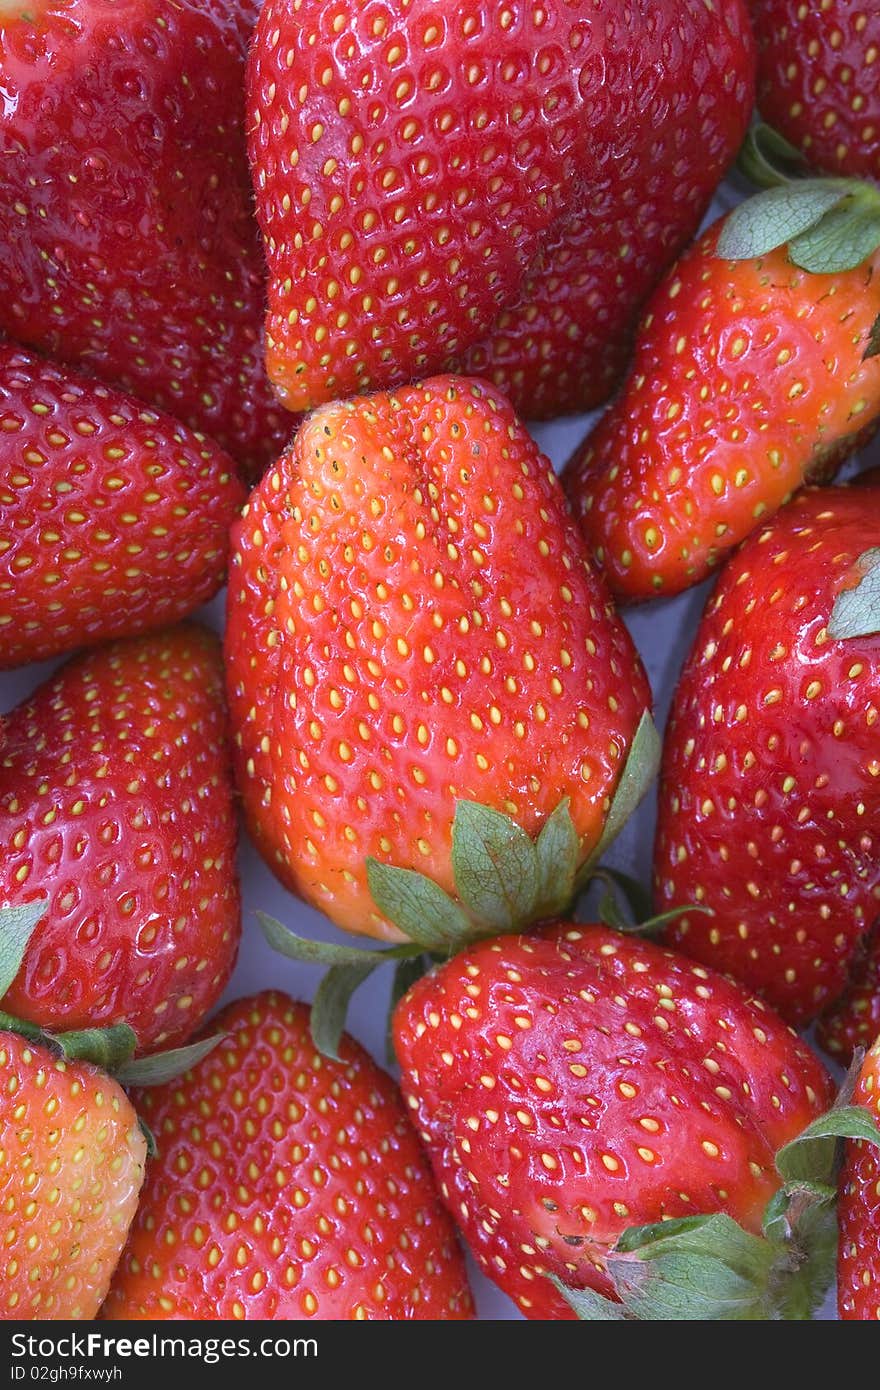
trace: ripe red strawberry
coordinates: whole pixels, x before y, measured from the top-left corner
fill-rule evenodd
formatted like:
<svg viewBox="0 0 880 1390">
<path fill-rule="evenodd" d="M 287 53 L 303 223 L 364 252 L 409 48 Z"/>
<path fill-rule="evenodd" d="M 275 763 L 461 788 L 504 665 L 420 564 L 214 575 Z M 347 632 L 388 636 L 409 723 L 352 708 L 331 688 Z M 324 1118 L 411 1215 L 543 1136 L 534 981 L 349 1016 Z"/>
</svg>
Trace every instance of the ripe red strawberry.
<svg viewBox="0 0 880 1390">
<path fill-rule="evenodd" d="M 607 825 L 609 805 L 650 697 L 634 647 L 590 568 L 552 468 L 501 397 L 476 380 L 442 377 L 397 392 L 331 405 L 308 416 L 291 447 L 254 493 L 234 535 L 226 651 L 237 773 L 248 821 L 264 854 L 282 880 L 348 930 L 400 940 L 403 919 L 432 917 L 447 936 L 462 914 L 446 893 L 456 890 L 477 921 L 496 930 L 562 905 L 574 872 L 594 851 Z M 500 864 L 482 882 L 465 885 L 475 842 L 487 836 L 512 857 L 512 880 L 503 885 Z M 407 902 L 376 909 L 367 859 L 419 873 L 395 881 Z M 553 820 L 535 865 L 529 840 Z M 565 800 L 570 815 L 565 834 L 552 814 Z M 453 819 L 469 820 L 454 843 Z"/>
<path fill-rule="evenodd" d="M 867 936 L 850 968 L 847 986 L 841 995 L 819 1019 L 816 1028 L 816 1038 L 822 1048 L 837 1060 L 849 1067 L 858 1049 L 867 1049 L 880 1034 L 880 923 Z"/>
<path fill-rule="evenodd" d="M 567 465 L 565 487 L 593 554 L 619 599 L 634 600 L 673 594 L 703 579 L 724 555 L 806 481 L 827 478 L 880 418 L 880 369 L 873 332 L 880 310 L 880 278 L 875 254 L 851 269 L 819 275 L 792 263 L 786 250 L 763 248 L 760 255 L 730 261 L 719 254 L 719 242 L 751 215 L 743 207 L 711 228 L 678 262 L 650 300 L 624 390 Z M 780 217 L 774 200 L 787 189 L 757 196 L 770 199 L 769 243 L 780 240 Z M 829 209 L 820 188 L 817 205 L 821 214 Z"/>
<path fill-rule="evenodd" d="M 0 112 L 0 331 L 122 388 L 208 434 L 254 471 L 275 457 L 292 426 L 271 396 L 262 361 L 265 272 L 252 206 L 243 127 L 245 50 L 259 5 L 256 0 L 205 3 L 189 0 L 66 0 L 61 4 L 38 3 L 5 10 L 0 26 L 3 99 Z"/>
<path fill-rule="evenodd" d="M 198 1026 L 223 990 L 234 963 L 240 931 L 240 903 L 235 867 L 236 827 L 226 741 L 222 667 L 217 639 L 196 626 L 181 626 L 159 634 L 119 642 L 69 662 L 8 717 L 0 761 L 0 904 L 16 905 L 49 895 L 48 915 L 35 932 L 4 1007 L 17 1016 L 57 1031 L 128 1022 L 144 1051 L 180 1042 Z"/>
<path fill-rule="evenodd" d="M 794 1283 L 784 1273 L 776 1286 L 771 1271 L 779 1254 L 772 1239 L 758 1240 L 764 1207 L 783 1181 L 774 1167 L 774 1153 L 820 1113 L 831 1098 L 831 1081 L 815 1057 L 776 1017 L 733 983 L 654 945 L 599 927 L 556 923 L 527 936 L 500 938 L 472 946 L 421 979 L 397 1006 L 393 1039 L 402 1070 L 402 1084 L 442 1191 L 483 1271 L 509 1293 L 529 1318 L 571 1318 L 572 1312 L 546 1276 L 554 1276 L 569 1287 L 620 1297 L 635 1312 L 640 1281 L 659 1268 L 648 1250 L 618 1258 L 613 1249 L 628 1228 L 665 1221 L 671 1236 L 688 1235 L 675 1221 L 723 1211 L 743 1225 L 750 1271 L 762 1270 L 747 1316 L 793 1316 Z M 723 1234 L 718 1223 L 690 1223 L 691 1236 Z M 706 1299 L 702 1316 L 710 1316 L 710 1289 L 696 1283 L 693 1293 Z M 733 1300 L 747 1301 L 740 1276 Z"/>
<path fill-rule="evenodd" d="M 392 386 L 439 370 L 476 371 L 493 379 L 523 414 L 555 414 L 600 403 L 619 374 L 636 310 L 669 260 L 688 239 L 743 136 L 753 97 L 753 49 L 747 14 L 740 0 L 583 0 L 552 6 L 510 3 L 475 8 L 459 0 L 439 8 L 432 0 L 387 0 L 378 8 L 317 0 L 267 0 L 258 23 L 249 69 L 250 155 L 270 271 L 267 359 L 270 377 L 288 408 L 298 410 L 353 393 Z"/>
<path fill-rule="evenodd" d="M 875 475 L 863 486 L 805 491 L 741 549 L 725 568 L 705 613 L 676 693 L 664 750 L 655 872 L 658 909 L 704 903 L 715 915 L 684 914 L 671 925 L 668 937 L 691 955 L 743 979 L 795 1023 L 807 1022 L 842 994 L 877 916 L 880 896 L 880 743 L 880 612 L 877 561 L 880 556 L 880 479 Z"/>
<path fill-rule="evenodd" d="M 764 118 L 802 152 L 813 167 L 829 172 L 880 179 L 880 6 L 876 0 L 824 0 L 820 3 L 804 4 L 802 0 L 750 0 L 758 52 L 758 103 Z"/>
<path fill-rule="evenodd" d="M 135 1210 L 144 1173 L 146 1142 L 132 1107 L 119 1085 L 90 1064 L 63 1062 L 46 1047 L 6 1031 L 0 1032 L 0 1208 L 3 1214 L 0 1248 L 0 1319 L 95 1319 L 124 1245 Z"/>
<path fill-rule="evenodd" d="M 395 1084 L 350 1037 L 344 1041 L 339 1063 L 318 1055 L 309 1035 L 309 1007 L 273 992 L 230 1004 L 211 1025 L 229 1035 L 221 1045 L 180 1080 L 137 1094 L 137 1103 L 156 1136 L 160 1156 L 150 1166 L 138 1214 L 102 1314 L 109 1319 L 467 1319 L 474 1313 L 463 1258 Z"/>
<path fill-rule="evenodd" d="M 840 1231 L 838 1258 L 838 1314 L 842 1320 L 877 1320 L 880 1316 L 880 1152 L 876 1144 L 862 1139 L 849 1142 L 840 1176 L 838 1212 Z M 871 1111 L 876 1122 L 880 1117 L 880 1038 L 864 1059 L 853 1100 Z"/>
<path fill-rule="evenodd" d="M 225 575 L 229 527 L 246 497 L 231 459 L 211 442 L 126 395 L 86 380 L 9 345 L 0 348 L 0 668 L 23 664 L 85 645 L 166 625 L 186 615 L 218 590 Z"/>
</svg>

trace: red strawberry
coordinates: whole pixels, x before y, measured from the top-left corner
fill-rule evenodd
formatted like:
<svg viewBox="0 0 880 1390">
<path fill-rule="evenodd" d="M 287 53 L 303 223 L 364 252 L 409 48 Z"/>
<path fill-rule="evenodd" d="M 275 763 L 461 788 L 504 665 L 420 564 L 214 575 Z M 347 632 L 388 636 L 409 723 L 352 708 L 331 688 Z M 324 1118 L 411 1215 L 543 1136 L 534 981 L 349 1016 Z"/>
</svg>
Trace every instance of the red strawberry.
<svg viewBox="0 0 880 1390">
<path fill-rule="evenodd" d="M 851 1063 L 858 1049 L 866 1049 L 880 1034 L 880 922 L 868 935 L 850 967 L 848 983 L 843 993 L 819 1019 L 816 1028 L 816 1038 L 822 1048 L 847 1066 Z"/>
<path fill-rule="evenodd" d="M 753 43 L 743 3 L 731 0 L 709 7 L 698 0 L 571 0 L 564 6 L 528 6 L 519 0 L 474 8 L 461 0 L 439 7 L 431 0 L 385 0 L 379 8 L 314 0 L 267 0 L 258 23 L 249 69 L 250 155 L 270 270 L 267 359 L 270 375 L 286 405 L 294 410 L 442 370 L 478 371 L 494 379 L 524 414 L 550 414 L 587 407 L 604 399 L 620 369 L 636 310 L 665 266 L 692 233 L 745 131 L 753 95 Z"/>
<path fill-rule="evenodd" d="M 684 914 L 670 926 L 669 937 L 690 955 L 735 975 L 770 1000 L 791 1022 L 805 1023 L 842 994 L 878 912 L 880 893 L 880 742 L 880 614 L 877 561 L 880 556 L 880 478 L 860 487 L 805 491 L 747 543 L 728 564 L 708 605 L 676 693 L 664 751 L 655 872 L 659 908 L 704 903 L 714 915 Z"/>
<path fill-rule="evenodd" d="M 0 1247 L 0 1320 L 92 1319 L 96 1316 L 121 1253 L 135 1210 L 144 1173 L 146 1143 L 133 1108 L 118 1084 L 89 1064 L 64 1062 L 45 1047 L 6 1031 L 0 1033 L 0 1210 L 3 1214 Z"/>
<path fill-rule="evenodd" d="M 749 251 L 763 206 L 771 244 L 781 236 L 777 198 L 790 192 L 784 187 L 763 194 L 711 228 L 679 261 L 653 296 L 641 328 L 631 369 L 622 393 L 568 464 L 564 484 L 588 543 L 617 597 L 630 601 L 673 594 L 703 579 L 723 556 L 807 480 L 828 477 L 880 418 L 880 362 L 870 355 L 876 348 L 873 332 L 880 310 L 880 278 L 876 254 L 851 269 L 820 275 L 793 264 L 785 250 L 762 247 L 761 254 L 728 261 L 719 252 L 751 216 L 742 250 Z M 816 205 L 821 215 L 830 207 L 819 188 Z"/>
<path fill-rule="evenodd" d="M 880 1316 L 880 1152 L 876 1143 L 862 1139 L 849 1142 L 840 1178 L 838 1211 L 840 1231 L 838 1259 L 838 1313 L 842 1320 L 877 1320 Z M 872 1113 L 876 1122 L 880 1117 L 880 1038 L 865 1057 L 853 1099 Z"/>
<path fill-rule="evenodd" d="M 309 1008 L 280 994 L 266 993 L 231 1004 L 211 1025 L 229 1037 L 181 1080 L 137 1094 L 138 1102 L 159 1143 L 159 1158 L 151 1165 L 133 1230 L 102 1313 L 109 1319 L 467 1319 L 474 1312 L 463 1259 L 395 1085 L 356 1042 L 346 1038 L 339 1063 L 322 1058 L 309 1037 Z"/>
<path fill-rule="evenodd" d="M 0 107 L 0 330 L 126 390 L 208 434 L 254 471 L 276 455 L 292 426 L 274 402 L 261 363 L 265 272 L 253 216 L 243 128 L 245 51 L 259 5 L 256 0 L 213 0 L 210 6 L 190 0 L 66 0 L 62 3 L 7 8 L 0 20 L 3 101 Z"/>
<path fill-rule="evenodd" d="M 591 570 L 552 469 L 505 402 L 479 381 L 444 377 L 388 394 L 327 406 L 308 417 L 289 450 L 256 490 L 235 532 L 226 649 L 237 772 L 248 821 L 266 858 L 282 880 L 349 930 L 399 940 L 410 919 L 434 918 L 445 940 L 462 913 L 440 889 L 457 892 L 482 926 L 514 925 L 563 902 L 573 873 L 594 851 L 608 822 L 609 804 L 650 697 L 633 645 Z M 366 860 L 372 856 L 379 864 L 412 871 L 402 884 L 406 905 L 374 907 Z M 498 862 L 483 881 L 465 885 L 476 840 L 510 852 L 515 883 L 505 882 Z M 536 864 L 529 839 L 552 821 Z M 565 801 L 570 815 L 564 833 L 552 813 Z M 453 820 L 461 814 L 470 827 L 453 843 Z"/>
<path fill-rule="evenodd" d="M 729 981 L 654 945 L 598 927 L 558 923 L 525 937 L 505 937 L 472 946 L 417 982 L 396 1009 L 393 1033 L 404 1089 L 443 1193 L 483 1271 L 512 1296 L 530 1319 L 573 1316 L 547 1275 L 571 1287 L 623 1298 L 629 1312 L 646 1315 L 652 1272 L 663 1274 L 661 1257 L 637 1240 L 620 1256 L 615 1249 L 627 1229 L 665 1221 L 652 1235 L 654 1252 L 672 1252 L 677 1240 L 721 1238 L 733 1223 L 676 1221 L 722 1211 L 745 1227 L 736 1237 L 742 1263 L 730 1299 L 749 1304 L 744 1316 L 796 1316 L 795 1279 L 774 1239 L 758 1240 L 764 1207 L 783 1181 L 774 1167 L 774 1153 L 823 1110 L 831 1095 L 830 1079 L 813 1055 L 773 1014 Z M 681 1311 L 681 1316 L 710 1316 L 711 1289 L 697 1282 L 692 1291 L 703 1313 Z M 743 1270 L 763 1271 L 747 1301 Z"/>
<path fill-rule="evenodd" d="M 18 905 L 49 895 L 49 914 L 36 930 L 4 1007 L 19 1017 L 58 1031 L 128 1022 L 144 1051 L 181 1041 L 198 1026 L 225 986 L 234 962 L 240 931 L 239 893 L 235 869 L 236 828 L 226 742 L 222 668 L 217 639 L 198 627 L 182 626 L 163 633 L 117 643 L 71 661 L 9 715 L 0 760 L 0 904 Z"/>
<path fill-rule="evenodd" d="M 182 617 L 217 592 L 225 575 L 229 527 L 246 497 L 231 459 L 211 442 L 130 397 L 70 374 L 8 344 L 0 348 L 0 668 L 36 661 L 73 648 L 166 625 Z"/>
<path fill-rule="evenodd" d="M 876 0 L 827 0 L 806 5 L 802 0 L 750 0 L 758 50 L 758 101 L 763 117 L 803 153 L 813 167 L 832 172 L 880 179 L 880 6 Z"/>
</svg>

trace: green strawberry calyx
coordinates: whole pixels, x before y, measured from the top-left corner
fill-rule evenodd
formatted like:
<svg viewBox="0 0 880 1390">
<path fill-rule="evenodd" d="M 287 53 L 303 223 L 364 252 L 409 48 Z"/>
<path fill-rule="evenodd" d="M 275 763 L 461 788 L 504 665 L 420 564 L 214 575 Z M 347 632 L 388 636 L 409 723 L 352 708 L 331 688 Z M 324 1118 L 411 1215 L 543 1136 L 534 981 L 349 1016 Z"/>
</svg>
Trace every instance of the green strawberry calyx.
<svg viewBox="0 0 880 1390">
<path fill-rule="evenodd" d="M 0 1031 L 11 1032 L 47 1049 L 54 1055 L 67 1061 L 84 1061 L 100 1067 L 126 1086 L 156 1085 L 181 1075 L 210 1052 L 221 1039 L 216 1035 L 187 1046 L 135 1059 L 138 1041 L 135 1031 L 124 1021 L 107 1027 L 64 1031 L 49 1031 L 32 1022 L 0 1009 Z M 48 899 L 43 896 L 26 904 L 15 906 L 0 906 L 0 1002 L 4 998 L 20 970 L 32 937 L 48 911 Z"/>
<path fill-rule="evenodd" d="M 755 259 L 787 244 L 789 258 L 796 266 L 815 274 L 841 273 L 859 266 L 880 246 L 880 190 L 876 185 L 859 179 L 811 176 L 798 153 L 770 128 L 760 124 L 753 127 L 740 154 L 739 168 L 762 189 L 728 213 L 719 236 L 715 254 L 728 260 Z M 866 356 L 878 351 L 873 331 Z"/>
<path fill-rule="evenodd" d="M 723 1212 L 670 1220 L 626 1230 L 607 1256 L 607 1272 L 617 1297 L 615 1301 L 589 1289 L 571 1288 L 553 1276 L 548 1276 L 581 1320 L 810 1320 L 833 1282 L 837 1253 L 836 1182 L 845 1140 L 861 1140 L 880 1146 L 880 1129 L 866 1107 L 849 1105 L 857 1068 L 853 1069 L 834 1106 L 776 1154 L 776 1166 L 782 1184 L 765 1209 L 761 1235 L 748 1231 Z"/>
<path fill-rule="evenodd" d="M 872 548 L 862 554 L 856 563 L 857 582 L 852 586 L 841 591 L 837 596 L 828 625 L 829 636 L 836 641 L 880 634 L 880 548 Z"/>
<path fill-rule="evenodd" d="M 533 839 L 515 820 L 496 810 L 465 799 L 457 802 L 453 821 L 451 859 L 456 897 L 449 894 L 433 880 L 416 871 L 368 858 L 367 879 L 376 907 L 407 940 L 398 947 L 371 949 L 300 938 L 267 914 L 256 913 L 263 933 L 272 948 L 291 959 L 328 967 L 312 1005 L 312 1032 L 317 1048 L 335 1059 L 351 995 L 376 968 L 390 960 L 396 964 L 391 1006 L 432 963 L 448 958 L 474 940 L 522 931 L 531 924 L 566 914 L 577 894 L 599 873 L 598 862 L 646 793 L 659 767 L 660 739 L 649 713 L 641 717 L 608 810 L 601 837 L 586 858 L 565 798 L 560 802 Z"/>
</svg>

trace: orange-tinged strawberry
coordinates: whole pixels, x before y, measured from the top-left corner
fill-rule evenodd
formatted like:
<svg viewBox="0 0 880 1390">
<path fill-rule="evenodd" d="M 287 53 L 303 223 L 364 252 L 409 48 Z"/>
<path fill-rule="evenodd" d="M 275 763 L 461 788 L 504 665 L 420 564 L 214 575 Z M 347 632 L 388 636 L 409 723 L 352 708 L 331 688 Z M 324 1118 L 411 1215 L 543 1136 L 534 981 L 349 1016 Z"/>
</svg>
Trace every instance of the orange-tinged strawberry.
<svg viewBox="0 0 880 1390">
<path fill-rule="evenodd" d="M 248 76 L 250 159 L 270 272 L 267 353 L 268 370 L 281 399 L 294 411 L 441 371 L 479 372 L 496 381 L 524 415 L 549 415 L 600 403 L 618 374 L 639 305 L 677 250 L 688 240 L 745 131 L 752 102 L 753 47 L 746 9 L 736 0 L 567 0 L 564 5 L 389 0 L 353 5 L 339 0 L 266 0 L 257 27 Z"/>
<path fill-rule="evenodd" d="M 133 1219 L 143 1178 L 147 1144 L 130 1101 L 117 1083 L 90 1064 L 63 1062 L 48 1047 L 0 1030 L 0 1303 L 0 1319 L 94 1319 L 101 1305 Z"/>
<path fill-rule="evenodd" d="M 69 661 L 8 716 L 0 759 L 0 905 L 19 906 L 47 897 L 47 914 L 34 932 L 3 1006 L 19 1017 L 56 1031 L 129 1023 L 143 1052 L 179 1043 L 193 1032 L 220 996 L 234 965 L 240 933 L 240 898 L 235 862 L 237 834 L 229 760 L 221 656 L 217 638 L 193 624 L 115 643 Z"/>
<path fill-rule="evenodd" d="M 701 580 L 745 536 L 807 480 L 826 479 L 876 424 L 880 411 L 880 362 L 873 353 L 873 328 L 880 313 L 880 278 L 876 252 L 852 268 L 824 274 L 801 269 L 782 247 L 733 261 L 718 254 L 727 219 L 715 224 L 676 264 L 652 297 L 639 333 L 634 358 L 623 391 L 567 466 L 564 484 L 592 553 L 617 597 L 631 601 L 673 594 Z"/>
<path fill-rule="evenodd" d="M 72 649 L 165 626 L 185 616 L 219 589 L 225 576 L 229 526 L 246 498 L 233 461 L 217 445 L 129 396 L 75 375 L 11 345 L 0 347 L 0 668 L 41 660 Z"/>
<path fill-rule="evenodd" d="M 424 875 L 447 894 L 461 890 L 463 865 L 453 842 L 453 820 L 488 807 L 477 833 L 505 838 L 518 861 L 519 885 L 498 890 L 529 898 L 529 905 L 507 903 L 513 919 L 546 905 L 528 844 L 567 800 L 574 870 L 592 854 L 606 829 L 610 802 L 649 702 L 648 685 L 633 646 L 590 566 L 552 469 L 502 397 L 480 381 L 442 376 L 401 390 L 324 407 L 308 417 L 289 450 L 254 493 L 234 536 L 226 652 L 237 774 L 249 824 L 261 849 L 282 880 L 349 930 L 398 940 L 402 932 L 371 898 L 367 860 Z M 498 929 L 499 902 L 476 911 Z M 439 918 L 454 911 L 452 901 L 432 895 Z"/>
<path fill-rule="evenodd" d="M 210 1026 L 226 1034 L 224 1041 L 181 1079 L 137 1094 L 138 1104 L 156 1136 L 160 1155 L 150 1166 L 139 1210 L 103 1312 L 109 1319 L 468 1319 L 473 1307 L 462 1254 L 395 1084 L 350 1037 L 343 1040 L 340 1062 L 321 1057 L 309 1036 L 309 1008 L 282 995 L 268 992 L 230 1004 Z"/>
</svg>

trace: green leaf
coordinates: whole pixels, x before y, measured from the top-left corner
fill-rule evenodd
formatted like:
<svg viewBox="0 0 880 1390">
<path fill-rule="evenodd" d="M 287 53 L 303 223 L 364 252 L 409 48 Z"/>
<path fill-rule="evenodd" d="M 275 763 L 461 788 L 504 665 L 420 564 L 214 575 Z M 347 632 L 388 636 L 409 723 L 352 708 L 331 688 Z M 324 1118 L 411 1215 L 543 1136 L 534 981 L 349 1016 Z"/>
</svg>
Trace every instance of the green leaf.
<svg viewBox="0 0 880 1390">
<path fill-rule="evenodd" d="M 738 169 L 752 182 L 762 188 L 773 187 L 808 174 L 808 166 L 802 154 L 771 127 L 762 122 L 755 122 L 747 134 L 737 160 Z"/>
<path fill-rule="evenodd" d="M 276 919 L 258 910 L 256 915 L 264 937 L 270 946 L 280 954 L 297 961 L 318 965 L 357 964 L 365 957 L 383 953 L 373 949 L 337 944 L 298 936 Z"/>
<path fill-rule="evenodd" d="M 390 994 L 386 1039 L 386 1058 L 389 1065 L 393 1065 L 396 1060 L 392 1034 L 393 1019 L 396 1008 L 409 989 L 429 968 L 430 958 L 423 954 L 399 961 L 395 969 Z"/>
<path fill-rule="evenodd" d="M 724 1213 L 713 1214 L 628 1230 L 608 1259 L 608 1269 L 619 1297 L 633 1317 L 650 1320 L 749 1320 L 768 1318 L 768 1293 L 778 1252 L 769 1242 L 745 1231 Z"/>
<path fill-rule="evenodd" d="M 620 889 L 623 894 L 633 922 L 637 923 L 650 919 L 653 908 L 651 894 L 645 886 L 633 877 L 618 869 L 602 865 L 593 872 L 592 879 L 601 880 Z"/>
<path fill-rule="evenodd" d="M 728 260 L 750 259 L 766 254 L 808 231 L 857 187 L 852 180 L 832 179 L 806 179 L 762 191 L 740 204 L 727 215 L 717 243 L 716 256 Z"/>
<path fill-rule="evenodd" d="M 137 1046 L 137 1037 L 130 1025 L 123 1023 L 104 1028 L 94 1028 L 49 1034 L 51 1044 L 59 1050 L 66 1060 L 77 1060 L 89 1062 L 112 1074 L 133 1056 Z"/>
<path fill-rule="evenodd" d="M 852 196 L 830 209 L 818 223 L 789 241 L 789 257 L 794 264 L 811 273 L 836 274 L 851 270 L 862 264 L 880 245 L 880 200 L 876 197 Z"/>
<path fill-rule="evenodd" d="M 143 1118 L 139 1115 L 138 1120 L 138 1124 L 146 1143 L 147 1157 L 154 1160 L 158 1155 L 158 1148 L 154 1134 L 151 1128 Z"/>
<path fill-rule="evenodd" d="M 793 1199 L 794 1209 L 778 1229 L 786 1239 L 765 1239 L 747 1232 L 724 1213 L 681 1219 L 626 1231 L 608 1262 L 617 1292 L 633 1315 L 649 1319 L 696 1318 L 702 1320 L 803 1320 L 811 1318 L 833 1280 L 835 1260 L 835 1207 L 824 1191 L 817 1201 L 815 1193 L 803 1192 Z"/>
<path fill-rule="evenodd" d="M 609 889 L 600 900 L 597 911 L 598 918 L 603 924 L 623 934 L 651 937 L 660 933 L 668 923 L 685 914 L 700 913 L 710 916 L 715 916 L 714 910 L 704 905 L 683 905 L 646 918 L 645 920 L 634 922 L 623 915 L 613 891 Z"/>
<path fill-rule="evenodd" d="M 776 1167 L 786 1184 L 801 1183 L 831 1185 L 833 1181 L 838 1139 L 860 1139 L 880 1146 L 880 1130 L 867 1107 L 856 1105 L 834 1107 L 807 1127 L 794 1139 L 780 1149 L 776 1156 Z"/>
<path fill-rule="evenodd" d="M 50 1048 L 57 1054 L 58 1050 L 53 1044 L 49 1035 L 39 1026 L 18 1018 L 0 1009 L 0 1031 L 12 1032 L 30 1041 Z"/>
<path fill-rule="evenodd" d="M 880 632 L 880 547 L 864 552 L 857 563 L 862 577 L 856 586 L 839 593 L 834 605 L 828 627 L 828 633 L 834 640 L 845 640 L 861 636 L 871 636 Z"/>
<path fill-rule="evenodd" d="M 457 894 L 476 922 L 496 931 L 510 931 L 525 925 L 533 918 L 540 882 L 536 847 L 524 829 L 508 817 L 499 812 L 471 801 L 459 800 L 456 805 L 453 829 L 451 858 Z"/>
<path fill-rule="evenodd" d="M 565 1284 L 555 1276 L 547 1275 L 548 1279 L 576 1314 L 579 1320 L 631 1320 L 622 1305 L 590 1289 L 575 1289 Z"/>
<path fill-rule="evenodd" d="M 650 1246 L 675 1239 L 681 1236 L 689 1236 L 693 1232 L 702 1232 L 708 1222 L 713 1219 L 711 1215 L 698 1214 L 693 1216 L 677 1218 L 659 1222 L 630 1227 L 623 1232 L 614 1248 L 616 1253 L 625 1254 L 643 1251 Z M 731 1220 L 725 1216 L 724 1221 Z"/>
<path fill-rule="evenodd" d="M 596 912 L 599 921 L 613 930 L 626 934 L 632 932 L 633 928 L 632 921 L 623 913 L 613 888 L 608 887 L 599 901 Z"/>
<path fill-rule="evenodd" d="M 549 917 L 564 913 L 572 900 L 580 852 L 580 840 L 571 816 L 569 799 L 565 798 L 548 817 L 535 842 L 537 861 L 538 884 L 534 909 L 536 917 Z"/>
<path fill-rule="evenodd" d="M 356 964 L 343 964 L 331 966 L 323 977 L 315 994 L 311 1012 L 311 1034 L 315 1045 L 321 1053 L 335 1060 L 340 1060 L 338 1048 L 345 1026 L 349 1002 L 354 992 L 372 972 L 378 962 L 366 960 Z"/>
<path fill-rule="evenodd" d="M 690 915 L 694 913 L 715 917 L 715 910 L 707 905 L 699 904 L 685 904 L 651 916 L 636 926 L 640 935 L 648 937 L 658 934 L 671 922 L 683 915 Z"/>
<path fill-rule="evenodd" d="M 866 347 L 861 360 L 866 361 L 880 354 L 880 315 L 874 321 L 870 330 Z"/>
<path fill-rule="evenodd" d="M 769 1240 L 782 1241 L 790 1239 L 795 1224 L 807 1204 L 832 1204 L 836 1201 L 837 1190 L 835 1185 L 803 1182 L 795 1182 L 779 1188 L 767 1204 L 762 1219 L 762 1231 Z"/>
<path fill-rule="evenodd" d="M 21 906 L 9 906 L 0 908 L 0 1000 L 6 994 L 19 972 L 30 940 L 36 927 L 45 916 L 48 908 L 48 897 L 44 896 L 38 900 Z"/>
<path fill-rule="evenodd" d="M 601 838 L 577 876 L 579 889 L 588 880 L 602 856 L 620 832 L 645 795 L 659 768 L 662 744 L 651 714 L 646 711 L 642 716 L 632 742 L 610 807 Z"/>
<path fill-rule="evenodd" d="M 473 935 L 472 925 L 460 906 L 434 881 L 417 872 L 386 864 L 373 858 L 367 858 L 367 873 L 370 890 L 379 911 L 421 949 L 442 952 L 453 950 Z"/>
<path fill-rule="evenodd" d="M 130 1061 L 116 1068 L 114 1073 L 118 1081 L 125 1086 L 147 1087 L 163 1084 L 185 1074 L 212 1052 L 220 1043 L 226 1035 L 216 1034 L 192 1044 Z"/>
</svg>

